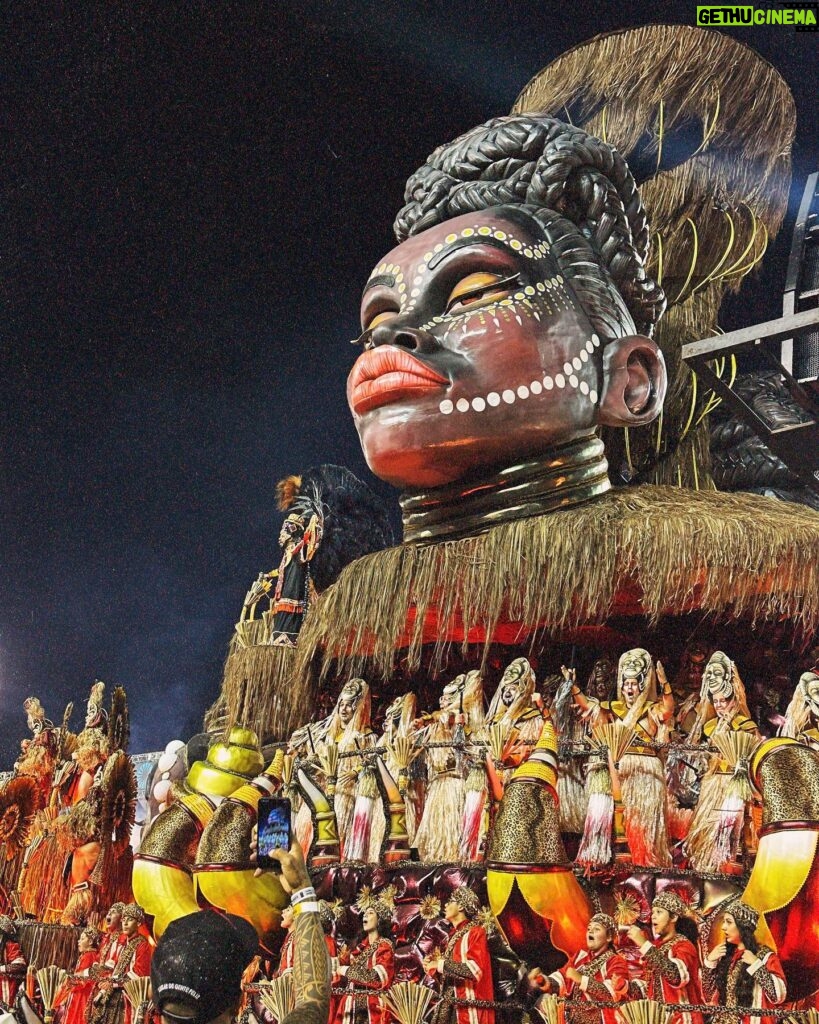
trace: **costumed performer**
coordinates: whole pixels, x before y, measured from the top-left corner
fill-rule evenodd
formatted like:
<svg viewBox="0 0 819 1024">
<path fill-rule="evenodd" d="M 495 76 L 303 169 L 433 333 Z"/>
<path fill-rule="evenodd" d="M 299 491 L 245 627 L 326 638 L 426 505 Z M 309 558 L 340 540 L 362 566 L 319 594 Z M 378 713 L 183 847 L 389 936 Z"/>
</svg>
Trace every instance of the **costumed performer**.
<svg viewBox="0 0 819 1024">
<path fill-rule="evenodd" d="M 152 948 L 147 938 L 139 930 L 144 921 L 144 911 L 136 904 L 127 904 L 122 911 L 122 930 L 126 940 L 120 949 L 112 973 L 98 982 L 98 990 L 93 999 L 88 1017 L 89 1024 L 131 1024 L 131 1008 L 124 996 L 123 986 L 126 980 L 149 976 Z"/>
<path fill-rule="evenodd" d="M 722 926 L 724 941 L 716 946 L 704 957 L 702 973 L 702 989 L 707 1002 L 730 1009 L 749 1007 L 767 1009 L 781 1005 L 786 999 L 786 984 L 783 970 L 776 953 L 756 940 L 755 933 L 759 920 L 758 912 L 738 899 L 730 905 L 724 916 Z M 722 1014 L 717 1010 L 711 1018 L 712 1024 L 736 1024 L 737 1014 Z M 739 1017 L 740 1024 L 772 1024 L 772 1018 L 749 1015 Z"/>
<path fill-rule="evenodd" d="M 480 910 L 480 902 L 476 894 L 467 886 L 460 886 L 452 892 L 444 907 L 445 920 L 453 928 L 442 955 L 424 958 L 424 970 L 437 976 L 441 983 L 441 998 L 432 1014 L 432 1024 L 495 1024 L 495 1012 L 493 1008 L 457 1005 L 451 1000 L 478 1001 L 493 1001 L 494 993 L 491 965 L 485 929 L 475 920 Z"/>
<path fill-rule="evenodd" d="M 558 687 L 554 701 L 553 712 L 559 736 L 560 772 L 558 779 L 558 793 L 561 828 L 563 832 L 579 834 L 583 832 L 588 806 L 588 795 L 584 772 L 588 761 L 589 723 L 576 713 L 579 709 L 573 701 L 572 695 L 576 680 L 576 672 L 573 668 L 562 671 L 563 680 Z M 586 687 L 586 693 L 591 699 L 603 702 L 611 699 L 615 674 L 614 666 L 609 658 L 603 657 L 595 660 Z"/>
<path fill-rule="evenodd" d="M 689 833 L 683 848 L 692 869 L 702 872 L 714 872 L 741 869 L 743 838 L 748 855 L 755 853 L 757 845 L 756 831 L 752 816 L 747 810 L 752 800 L 752 791 L 748 774 L 748 756 L 743 754 L 733 765 L 717 752 L 701 781 L 699 798 L 695 808 Z M 723 652 L 715 651 L 708 660 L 702 679 L 702 694 L 699 713 L 689 736 L 690 743 L 699 743 L 701 733 L 714 749 L 721 738 L 745 733 L 749 749 L 762 738 L 756 724 L 751 720 L 743 686 L 734 662 Z"/>
<path fill-rule="evenodd" d="M 334 711 L 318 729 L 318 737 L 326 744 L 335 744 L 339 753 L 338 772 L 333 801 L 336 817 L 342 859 L 346 858 L 345 846 L 351 836 L 354 816 L 356 787 L 359 775 L 363 768 L 363 759 L 355 752 L 374 747 L 376 736 L 371 727 L 371 702 L 369 685 L 362 678 L 352 678 L 341 689 Z"/>
<path fill-rule="evenodd" d="M 62 1024 L 86 1024 L 86 1010 L 94 988 L 94 979 L 91 972 L 93 967 L 98 961 L 101 936 L 95 927 L 86 927 L 80 933 L 77 945 L 79 956 L 71 974 L 55 997 L 54 1006 L 59 1008 L 59 1018 Z"/>
<path fill-rule="evenodd" d="M 652 902 L 651 918 L 652 934 L 651 938 L 636 924 L 628 928 L 628 936 L 639 949 L 639 964 L 642 976 L 638 983 L 645 993 L 646 997 L 668 1006 L 679 1003 L 696 1004 L 701 1002 L 699 959 L 697 947 L 691 939 L 677 930 L 679 921 L 688 919 L 689 908 L 677 894 L 668 889 L 657 894 Z M 702 1024 L 701 1013 L 671 1013 L 667 1024 Z"/>
<path fill-rule="evenodd" d="M 341 949 L 335 975 L 345 980 L 348 991 L 337 998 L 330 1024 L 390 1024 L 394 1019 L 381 994 L 392 985 L 395 977 L 395 961 L 391 922 L 393 907 L 391 900 L 381 898 L 366 902 L 362 915 L 364 935 L 351 950 Z"/>
<path fill-rule="evenodd" d="M 778 735 L 797 739 L 819 750 L 819 674 L 813 669 L 801 675 L 785 714 L 785 720 L 779 730 Z"/>
<path fill-rule="evenodd" d="M 21 947 L 17 939 L 17 931 L 14 922 L 7 915 L 0 915 L 0 1001 L 7 1007 L 12 1007 L 18 989 L 26 974 L 27 964 Z"/>
<path fill-rule="evenodd" d="M 461 829 L 466 797 L 465 766 L 466 756 L 464 746 L 473 733 L 479 732 L 483 724 L 483 686 L 480 673 L 474 670 L 458 676 L 444 686 L 439 701 L 439 710 L 423 717 L 418 723 L 423 727 L 419 741 L 425 744 L 442 744 L 426 748 L 426 759 L 430 778 L 422 818 L 415 837 L 415 843 L 422 861 L 452 862 L 459 858 Z"/>
<path fill-rule="evenodd" d="M 590 919 L 587 930 L 586 948 L 578 951 L 565 966 L 544 977 L 538 968 L 529 973 L 530 981 L 543 991 L 566 998 L 565 1015 L 567 1024 L 616 1024 L 618 1017 L 615 1009 L 610 1007 L 600 1008 L 592 1004 L 599 1002 L 622 1002 L 629 997 L 629 972 L 627 963 L 614 947 L 617 927 L 613 918 L 606 913 L 597 913 Z"/>
<path fill-rule="evenodd" d="M 654 744 L 666 741 L 674 709 L 673 693 L 659 661 L 656 670 L 648 650 L 637 648 L 624 653 L 618 661 L 617 698 L 610 702 L 599 702 L 582 694 L 578 687 L 573 687 L 573 698 L 594 725 L 595 720 L 618 721 L 634 732 L 634 738 L 619 762 L 625 834 L 632 861 L 637 866 L 663 867 L 671 865 L 667 826 L 666 785 L 663 765 Z M 658 695 L 657 682 L 662 686 L 662 693 Z"/>
<path fill-rule="evenodd" d="M 417 700 L 414 693 L 408 692 L 394 699 L 386 711 L 383 726 L 383 732 L 376 745 L 386 750 L 382 756 L 387 770 L 396 782 L 404 801 L 406 829 L 410 846 L 412 847 L 416 830 L 422 814 L 424 802 L 424 780 L 420 776 L 424 765 L 419 751 L 413 750 L 410 754 L 409 764 L 405 766 L 402 760 L 397 760 L 394 744 L 396 740 L 413 744 L 416 736 L 415 722 Z M 377 799 L 374 812 L 368 860 L 373 863 L 379 863 L 387 825 L 382 801 Z"/>
<path fill-rule="evenodd" d="M 527 658 L 521 657 L 513 660 L 505 670 L 487 711 L 484 726 L 485 735 L 494 725 L 503 731 L 503 755 L 498 766 L 502 769 L 504 783 L 508 781 L 515 767 L 528 758 L 540 735 L 543 722 L 543 714 L 533 701 L 539 696 L 536 692 L 536 676 Z"/>
</svg>

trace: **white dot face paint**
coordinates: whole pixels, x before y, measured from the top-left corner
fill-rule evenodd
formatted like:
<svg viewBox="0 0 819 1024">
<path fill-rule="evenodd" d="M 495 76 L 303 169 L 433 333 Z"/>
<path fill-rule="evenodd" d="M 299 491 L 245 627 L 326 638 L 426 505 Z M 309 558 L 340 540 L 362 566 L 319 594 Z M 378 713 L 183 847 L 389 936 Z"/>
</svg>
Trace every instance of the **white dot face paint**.
<svg viewBox="0 0 819 1024">
<path fill-rule="evenodd" d="M 591 335 L 591 340 L 594 347 L 598 347 L 600 344 L 600 340 L 598 335 L 594 334 Z"/>
<path fill-rule="evenodd" d="M 520 399 L 527 399 L 529 396 L 529 388 L 525 385 L 520 385 L 517 389 L 517 394 Z"/>
<path fill-rule="evenodd" d="M 470 402 L 464 398 L 459 398 L 456 404 L 456 408 L 461 412 L 465 412 L 469 410 L 470 406 Z"/>
<path fill-rule="evenodd" d="M 500 405 L 501 399 L 499 394 L 495 392 L 490 392 L 487 396 L 486 400 L 489 406 L 496 407 Z"/>
<path fill-rule="evenodd" d="M 569 383 L 573 388 L 577 388 L 579 382 L 578 378 L 575 374 L 571 374 L 569 378 Z"/>
<path fill-rule="evenodd" d="M 530 392 L 534 395 L 540 395 L 543 389 L 542 383 L 538 380 L 533 380 L 529 386 Z"/>
<path fill-rule="evenodd" d="M 578 357 L 574 357 L 572 361 L 572 365 L 575 370 L 580 370 L 582 365 L 582 360 Z"/>
<path fill-rule="evenodd" d="M 453 412 L 454 406 L 452 401 L 448 399 L 444 399 L 440 404 L 439 408 L 441 413 L 445 415 L 449 415 Z"/>
<path fill-rule="evenodd" d="M 582 394 L 587 395 L 589 394 L 589 387 L 586 381 L 581 381 L 579 387 Z"/>
<path fill-rule="evenodd" d="M 596 404 L 598 400 L 598 392 L 594 389 L 592 389 L 589 394 L 590 399 L 592 403 Z"/>
<path fill-rule="evenodd" d="M 567 376 L 571 374 L 573 369 L 571 362 L 565 362 L 563 368 L 564 374 Z"/>
<path fill-rule="evenodd" d="M 486 407 L 486 402 L 482 397 L 478 396 L 473 398 L 471 404 L 473 409 L 477 412 L 483 412 Z"/>
<path fill-rule="evenodd" d="M 589 352 L 584 348 L 580 354 L 580 359 L 582 363 L 587 362 L 589 357 Z"/>
<path fill-rule="evenodd" d="M 558 388 L 563 388 L 565 385 L 565 377 L 561 374 L 557 374 L 555 377 L 555 383 Z"/>
<path fill-rule="evenodd" d="M 543 385 L 547 391 L 552 390 L 554 386 L 554 382 L 551 376 L 544 376 Z"/>
<path fill-rule="evenodd" d="M 507 389 L 503 391 L 502 396 L 503 401 L 510 405 L 514 403 L 515 399 L 515 393 L 511 390 Z"/>
<path fill-rule="evenodd" d="M 591 354 L 594 349 L 594 345 L 592 341 L 588 340 L 585 345 L 584 350 L 587 354 Z"/>
</svg>

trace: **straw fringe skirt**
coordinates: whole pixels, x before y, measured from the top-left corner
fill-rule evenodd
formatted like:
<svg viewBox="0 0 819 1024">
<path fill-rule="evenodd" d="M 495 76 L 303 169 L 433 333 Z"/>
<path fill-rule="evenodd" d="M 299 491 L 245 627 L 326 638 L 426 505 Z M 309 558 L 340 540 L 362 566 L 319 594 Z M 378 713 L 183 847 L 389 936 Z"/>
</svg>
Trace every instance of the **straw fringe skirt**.
<svg viewBox="0 0 819 1024">
<path fill-rule="evenodd" d="M 626 753 L 621 759 L 619 764 L 625 832 L 633 863 L 640 866 L 666 867 L 671 865 L 666 816 L 666 785 L 663 765 L 658 756 Z"/>
<path fill-rule="evenodd" d="M 435 777 L 429 787 L 422 819 L 415 837 L 415 843 L 422 861 L 456 861 L 459 857 L 460 830 L 465 800 L 465 782 L 463 778 L 450 774 L 442 773 Z"/>
</svg>

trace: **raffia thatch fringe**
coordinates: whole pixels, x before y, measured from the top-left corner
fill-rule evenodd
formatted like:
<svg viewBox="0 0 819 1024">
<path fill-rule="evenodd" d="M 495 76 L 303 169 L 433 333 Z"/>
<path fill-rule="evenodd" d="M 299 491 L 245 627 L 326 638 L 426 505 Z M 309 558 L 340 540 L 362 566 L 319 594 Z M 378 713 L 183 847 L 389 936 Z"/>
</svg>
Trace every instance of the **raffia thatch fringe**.
<svg viewBox="0 0 819 1024">
<path fill-rule="evenodd" d="M 621 584 L 637 586 L 644 615 L 655 622 L 661 615 L 699 609 L 724 620 L 740 618 L 752 623 L 787 619 L 811 632 L 819 627 L 819 515 L 807 508 L 757 496 L 647 486 L 614 492 L 586 506 L 498 526 L 481 536 L 427 546 L 408 545 L 379 552 L 352 563 L 314 605 L 299 640 L 295 677 L 301 689 L 308 689 L 307 674 L 322 657 L 324 673 L 332 662 L 337 672 L 390 675 L 398 647 L 410 668 L 419 666 L 426 615 L 434 613 L 440 626 L 435 643 L 436 652 L 446 645 L 446 625 L 461 622 L 465 631 L 482 626 L 489 646 L 499 622 L 519 622 L 524 630 L 550 633 L 606 620 Z M 415 623 L 405 636 L 410 615 Z"/>
<path fill-rule="evenodd" d="M 271 734 L 284 735 L 305 720 L 305 710 L 309 697 L 309 684 L 306 680 L 302 687 L 294 679 L 295 649 L 266 645 L 246 647 L 233 644 L 225 664 L 222 692 L 227 711 L 225 731 L 236 723 L 254 729 L 262 740 Z"/>
</svg>

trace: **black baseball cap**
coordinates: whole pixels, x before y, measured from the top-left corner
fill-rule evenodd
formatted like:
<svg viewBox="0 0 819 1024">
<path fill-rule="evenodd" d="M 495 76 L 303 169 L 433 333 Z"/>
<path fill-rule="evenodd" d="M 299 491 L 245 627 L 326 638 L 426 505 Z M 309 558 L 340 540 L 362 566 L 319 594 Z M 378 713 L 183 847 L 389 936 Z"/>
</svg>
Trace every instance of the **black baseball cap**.
<svg viewBox="0 0 819 1024">
<path fill-rule="evenodd" d="M 239 1002 L 242 973 L 258 951 L 258 938 L 255 930 L 249 922 L 237 916 L 208 909 L 178 919 L 170 923 L 158 943 L 152 959 L 151 978 L 154 1004 L 161 1013 L 164 1003 L 179 1002 L 195 1011 L 190 1019 L 193 1024 L 205 1024 Z"/>
</svg>

